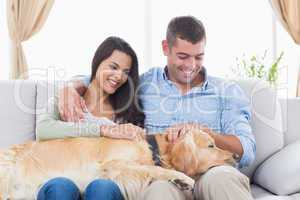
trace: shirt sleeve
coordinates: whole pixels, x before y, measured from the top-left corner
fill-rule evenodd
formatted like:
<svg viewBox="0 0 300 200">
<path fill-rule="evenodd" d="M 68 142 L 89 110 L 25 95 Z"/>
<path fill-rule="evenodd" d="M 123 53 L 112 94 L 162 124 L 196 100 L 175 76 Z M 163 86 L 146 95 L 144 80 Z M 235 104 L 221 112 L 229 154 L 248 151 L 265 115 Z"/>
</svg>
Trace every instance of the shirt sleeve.
<svg viewBox="0 0 300 200">
<path fill-rule="evenodd" d="M 240 160 L 239 164 L 239 168 L 245 167 L 250 165 L 254 161 L 256 152 L 256 144 L 255 140 L 250 124 L 251 113 L 250 108 L 250 103 L 241 88 L 236 84 L 231 84 L 226 86 L 224 90 L 223 101 L 223 108 L 221 118 L 221 132 L 228 135 L 233 135 L 237 136 L 240 141 L 243 148 L 243 154 Z"/>
<path fill-rule="evenodd" d="M 90 122 L 65 122 L 60 120 L 58 108 L 58 98 L 53 96 L 48 102 L 48 104 L 44 111 L 38 116 L 36 128 L 36 139 L 40 141 L 43 140 L 56 139 L 72 137 L 100 137 L 100 125 L 96 123 Z"/>
<path fill-rule="evenodd" d="M 89 87 L 87 86 L 91 83 L 90 82 L 91 75 L 77 75 L 75 76 L 74 76 L 70 79 L 73 80 L 81 80 L 86 87 Z"/>
</svg>

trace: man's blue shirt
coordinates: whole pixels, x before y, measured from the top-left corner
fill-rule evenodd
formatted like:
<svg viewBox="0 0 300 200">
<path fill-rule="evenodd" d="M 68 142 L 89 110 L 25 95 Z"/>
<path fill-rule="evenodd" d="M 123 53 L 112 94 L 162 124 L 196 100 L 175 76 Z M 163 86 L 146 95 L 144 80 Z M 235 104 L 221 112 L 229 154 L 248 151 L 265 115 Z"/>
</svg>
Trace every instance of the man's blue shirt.
<svg viewBox="0 0 300 200">
<path fill-rule="evenodd" d="M 182 95 L 173 82 L 168 79 L 165 68 L 152 68 L 140 77 L 139 97 L 145 114 L 145 127 L 148 133 L 157 133 L 162 132 L 167 128 L 173 125 L 181 123 L 197 123 L 210 128 L 217 133 L 227 135 L 234 135 L 238 137 L 243 147 L 243 155 L 239 163 L 239 168 L 247 166 L 253 162 L 255 158 L 256 146 L 256 142 L 249 123 L 251 115 L 250 110 L 250 105 L 249 101 L 240 87 L 232 81 L 229 82 L 219 78 L 208 76 L 204 67 L 203 74 L 205 81 L 201 86 L 194 87 L 186 94 Z M 90 77 L 86 77 L 85 82 L 88 83 Z"/>
</svg>

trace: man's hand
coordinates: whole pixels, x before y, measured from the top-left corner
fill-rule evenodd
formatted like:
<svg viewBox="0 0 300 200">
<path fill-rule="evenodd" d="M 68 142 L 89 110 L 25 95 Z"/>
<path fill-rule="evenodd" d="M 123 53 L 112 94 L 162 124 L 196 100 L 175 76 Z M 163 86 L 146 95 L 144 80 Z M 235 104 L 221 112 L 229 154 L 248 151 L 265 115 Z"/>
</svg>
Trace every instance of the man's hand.
<svg viewBox="0 0 300 200">
<path fill-rule="evenodd" d="M 217 147 L 221 149 L 229 151 L 235 154 L 237 154 L 236 156 L 240 158 L 243 156 L 243 148 L 241 144 L 239 139 L 234 135 L 226 135 L 214 133 L 211 129 L 206 126 L 203 126 L 199 124 L 193 123 L 182 123 L 184 124 L 179 124 L 172 126 L 165 130 L 165 132 L 167 135 L 168 141 L 174 143 L 179 139 L 185 136 L 185 134 L 189 132 L 186 130 L 199 129 L 205 132 L 211 136 L 214 140 Z"/>
<path fill-rule="evenodd" d="M 139 140 L 143 139 L 145 136 L 145 130 L 137 126 L 127 123 L 129 124 L 111 125 L 105 125 L 100 127 L 100 132 L 102 136 L 112 138 L 120 139 Z"/>
<path fill-rule="evenodd" d="M 64 121 L 73 122 L 77 122 L 84 118 L 84 113 L 86 110 L 86 106 L 84 101 L 72 85 L 69 85 L 65 87 L 61 89 L 60 89 L 59 93 L 58 102 L 58 107 L 61 119 Z"/>
<path fill-rule="evenodd" d="M 168 141 L 175 144 L 176 140 L 183 138 L 188 131 L 189 130 L 195 129 L 199 129 L 205 132 L 206 132 L 211 135 L 212 133 L 210 129 L 207 127 L 199 125 L 201 124 L 193 123 L 184 123 L 180 124 L 177 124 L 170 127 L 165 130 L 165 132 L 167 135 Z"/>
</svg>

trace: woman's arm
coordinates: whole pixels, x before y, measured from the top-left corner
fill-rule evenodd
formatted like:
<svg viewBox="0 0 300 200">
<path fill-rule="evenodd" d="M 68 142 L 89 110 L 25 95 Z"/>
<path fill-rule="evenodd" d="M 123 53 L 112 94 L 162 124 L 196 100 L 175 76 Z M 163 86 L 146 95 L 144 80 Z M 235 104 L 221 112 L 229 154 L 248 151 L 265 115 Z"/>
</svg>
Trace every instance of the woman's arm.
<svg viewBox="0 0 300 200">
<path fill-rule="evenodd" d="M 122 139 L 142 139 L 145 131 L 141 128 L 132 124 L 119 124 L 113 125 L 103 120 L 103 122 L 66 122 L 61 120 L 59 116 L 58 107 L 58 97 L 53 97 L 55 98 L 50 99 L 46 108 L 44 112 L 38 116 L 36 128 L 36 139 L 39 141 L 53 139 L 57 139 L 73 137 L 97 137 L 102 136 L 111 138 Z"/>
<path fill-rule="evenodd" d="M 100 136 L 100 127 L 97 123 L 89 122 L 65 122 L 60 119 L 58 108 L 58 99 L 59 98 L 55 97 L 50 99 L 46 108 L 44 112 L 38 116 L 36 128 L 36 140 L 44 140 L 64 138 L 71 137 L 91 137 Z"/>
</svg>

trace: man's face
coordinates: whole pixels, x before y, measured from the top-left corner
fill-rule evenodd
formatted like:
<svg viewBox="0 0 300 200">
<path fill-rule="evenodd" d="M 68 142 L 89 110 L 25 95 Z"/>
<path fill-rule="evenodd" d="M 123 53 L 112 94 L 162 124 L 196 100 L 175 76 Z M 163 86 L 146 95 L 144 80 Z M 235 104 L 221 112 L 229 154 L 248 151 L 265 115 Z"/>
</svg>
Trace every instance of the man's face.
<svg viewBox="0 0 300 200">
<path fill-rule="evenodd" d="M 205 46 L 205 39 L 198 42 L 199 43 L 193 44 L 185 40 L 177 38 L 175 44 L 170 48 L 168 45 L 166 39 L 162 42 L 164 54 L 167 58 L 168 75 L 170 80 L 174 81 L 178 84 L 183 85 L 189 84 L 194 85 L 199 83 L 202 81 L 200 77 L 199 72 L 201 70 L 203 63 L 204 52 Z"/>
</svg>

